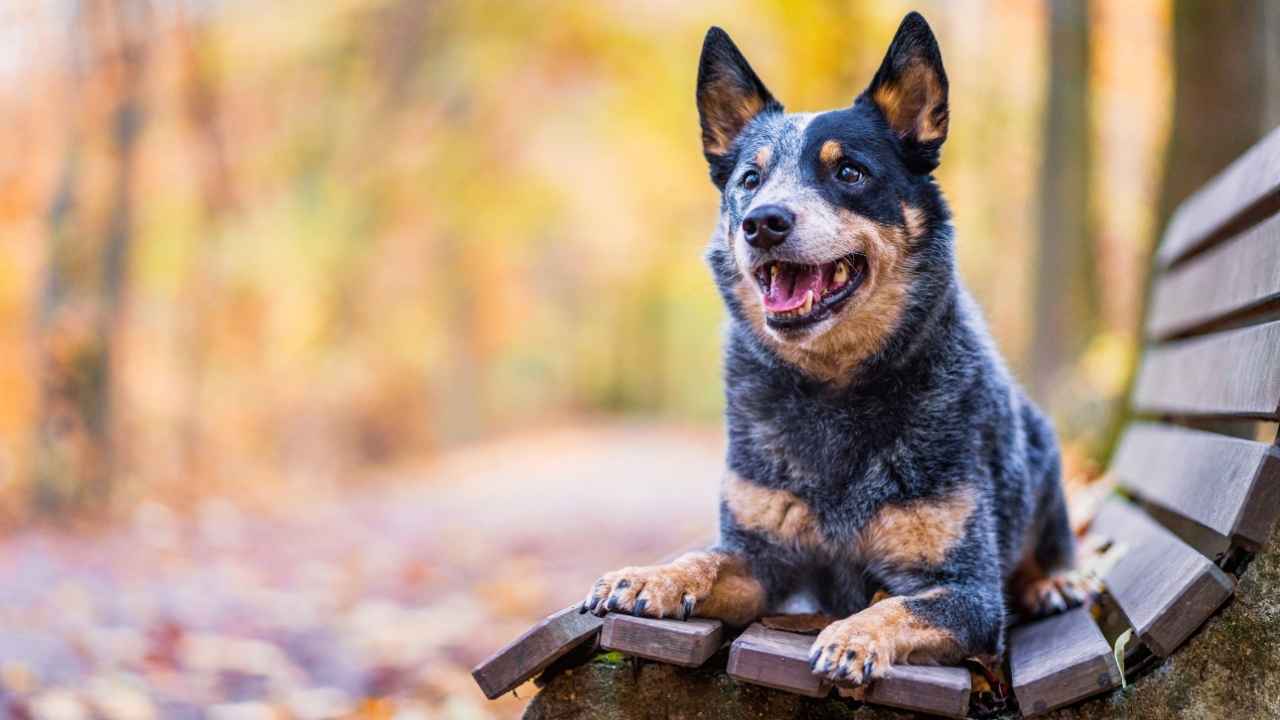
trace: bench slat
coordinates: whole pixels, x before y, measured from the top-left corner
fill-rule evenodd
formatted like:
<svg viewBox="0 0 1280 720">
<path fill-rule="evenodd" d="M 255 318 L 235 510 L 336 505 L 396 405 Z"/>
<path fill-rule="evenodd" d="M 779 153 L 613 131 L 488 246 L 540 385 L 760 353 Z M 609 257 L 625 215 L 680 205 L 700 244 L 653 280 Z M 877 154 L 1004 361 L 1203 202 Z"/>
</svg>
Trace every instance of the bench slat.
<svg viewBox="0 0 1280 720">
<path fill-rule="evenodd" d="M 1235 584 L 1222 570 L 1127 501 L 1115 497 L 1105 504 L 1091 526 L 1092 531 L 1122 546 L 1115 549 L 1120 555 L 1103 577 L 1106 589 L 1142 641 L 1155 653 L 1163 657 L 1172 653 L 1230 597 Z"/>
<path fill-rule="evenodd" d="M 552 615 L 535 625 L 519 637 L 476 666 L 472 671 L 472 676 L 488 699 L 496 699 L 539 674 L 556 660 L 580 645 L 593 639 L 604 622 L 593 614 L 580 614 L 576 604 Z"/>
<path fill-rule="evenodd" d="M 1217 176 L 1189 198 L 1174 212 L 1156 255 L 1158 265 L 1166 267 L 1203 246 L 1232 225 L 1242 224 L 1262 213 L 1271 214 L 1280 202 L 1280 128 L 1271 132 Z"/>
<path fill-rule="evenodd" d="M 826 697 L 832 687 L 810 671 L 808 657 L 814 638 L 810 636 L 770 629 L 756 622 L 748 628 L 732 644 L 726 672 L 734 679 L 812 697 Z"/>
<path fill-rule="evenodd" d="M 699 667 L 719 649 L 723 638 L 723 624 L 717 620 L 694 618 L 685 621 L 677 620 L 644 618 L 611 613 L 606 616 L 601 636 L 601 646 L 608 650 L 614 650 L 644 658 L 687 667 Z"/>
<path fill-rule="evenodd" d="M 1016 627 L 1010 634 L 1009 652 L 1013 691 L 1025 716 L 1038 715 L 1119 686 L 1121 682 L 1120 673 L 1111 648 L 1087 609 L 1082 607 Z"/>
<path fill-rule="evenodd" d="M 1276 215 L 1226 243 L 1211 249 L 1193 262 L 1169 270 L 1155 281 L 1146 331 L 1151 338 L 1163 338 L 1186 331 L 1208 327 L 1216 320 L 1265 306 L 1280 300 L 1280 215 Z"/>
<path fill-rule="evenodd" d="M 1255 551 L 1267 542 L 1280 511 L 1280 450 L 1261 443 L 1173 426 L 1150 423 L 1134 423 L 1126 431 L 1111 465 L 1111 471 L 1120 484 L 1144 500 L 1196 522 L 1212 534 L 1212 545 L 1197 548 L 1211 557 L 1233 545 Z"/>
<path fill-rule="evenodd" d="M 1167 414 L 1249 418 L 1271 420 L 1280 419 L 1280 359 L 1276 356 L 1280 343 L 1280 321 L 1226 331 L 1148 348 L 1143 358 L 1134 390 L 1133 406 L 1141 412 Z"/>
<path fill-rule="evenodd" d="M 966 717 L 970 702 L 972 678 L 968 669 L 955 667 L 897 665 L 890 667 L 885 677 L 873 682 L 865 697 L 868 702 L 913 711 L 958 718 Z"/>
<path fill-rule="evenodd" d="M 770 629 L 757 623 L 748 628 L 733 644 L 727 668 L 728 674 L 735 679 L 813 697 L 824 697 L 830 692 L 830 685 L 811 672 L 807 658 L 815 637 Z M 964 717 L 968 710 L 971 691 L 971 675 L 965 668 L 924 666 L 895 665 L 889 669 L 885 677 L 872 683 L 866 694 L 866 701 L 913 711 L 951 717 Z"/>
</svg>

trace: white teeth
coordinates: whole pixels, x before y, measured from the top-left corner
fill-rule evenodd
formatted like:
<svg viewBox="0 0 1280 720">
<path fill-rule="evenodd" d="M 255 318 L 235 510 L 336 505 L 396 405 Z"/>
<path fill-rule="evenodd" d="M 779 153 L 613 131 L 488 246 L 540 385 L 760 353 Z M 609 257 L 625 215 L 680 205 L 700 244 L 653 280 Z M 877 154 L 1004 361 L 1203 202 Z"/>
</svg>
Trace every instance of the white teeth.
<svg viewBox="0 0 1280 720">
<path fill-rule="evenodd" d="M 846 265 L 843 261 L 839 261 L 836 265 L 833 277 L 833 283 L 837 286 L 844 284 L 848 278 L 848 269 Z"/>
<path fill-rule="evenodd" d="M 800 309 L 800 314 L 807 315 L 812 309 L 814 298 L 814 294 L 812 290 L 807 290 L 805 300 L 803 305 Z"/>
</svg>

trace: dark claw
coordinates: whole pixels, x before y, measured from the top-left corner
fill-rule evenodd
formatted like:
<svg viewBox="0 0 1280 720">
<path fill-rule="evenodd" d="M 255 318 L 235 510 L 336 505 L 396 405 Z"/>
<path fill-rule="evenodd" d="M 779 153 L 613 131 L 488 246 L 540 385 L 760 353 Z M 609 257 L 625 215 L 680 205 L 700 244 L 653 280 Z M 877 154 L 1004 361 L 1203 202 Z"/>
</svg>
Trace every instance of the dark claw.
<svg viewBox="0 0 1280 720">
<path fill-rule="evenodd" d="M 614 611 L 617 609 L 619 597 L 615 592 L 609 598 L 606 604 L 606 609 L 610 611 Z"/>
<path fill-rule="evenodd" d="M 587 608 L 590 611 L 594 611 L 597 607 L 600 602 L 601 597 L 597 596 L 593 596 L 590 598 L 590 602 Z"/>
<path fill-rule="evenodd" d="M 875 665 L 875 658 L 873 654 L 864 661 L 863 668 L 862 682 L 869 682 Z"/>
<path fill-rule="evenodd" d="M 643 616 L 647 605 L 647 599 L 643 598 L 636 599 L 632 615 L 637 616 Z"/>
<path fill-rule="evenodd" d="M 618 581 L 615 586 L 615 590 L 620 590 L 628 588 L 631 584 L 629 580 L 625 578 Z"/>
<path fill-rule="evenodd" d="M 683 601 L 682 609 L 683 613 L 682 620 L 687 620 L 692 614 L 694 610 L 695 602 L 694 598 L 691 596 L 686 596 Z"/>
<path fill-rule="evenodd" d="M 817 663 L 822 654 L 821 648 L 817 648 L 810 653 L 809 660 L 809 664 L 812 671 L 817 672 Z"/>
</svg>

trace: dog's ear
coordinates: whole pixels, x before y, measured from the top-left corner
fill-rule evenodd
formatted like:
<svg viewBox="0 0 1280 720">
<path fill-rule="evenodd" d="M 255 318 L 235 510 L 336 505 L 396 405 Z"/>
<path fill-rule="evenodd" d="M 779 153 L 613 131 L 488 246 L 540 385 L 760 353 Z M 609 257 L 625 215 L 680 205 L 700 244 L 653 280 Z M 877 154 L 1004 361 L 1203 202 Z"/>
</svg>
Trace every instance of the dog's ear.
<svg viewBox="0 0 1280 720">
<path fill-rule="evenodd" d="M 718 27 L 712 27 L 706 34 L 699 63 L 696 95 L 701 127 L 704 154 L 710 165 L 712 180 L 722 190 L 732 170 L 732 161 L 729 157 L 733 142 L 747 123 L 762 112 L 782 112 L 782 106 L 771 95 L 727 34 Z"/>
<path fill-rule="evenodd" d="M 938 166 L 940 149 L 947 136 L 949 116 L 948 101 L 948 83 L 936 38 L 925 20 L 919 13 L 911 12 L 903 19 L 880 67 L 863 96 L 877 107 L 901 141 L 908 166 L 914 173 L 929 173 Z"/>
</svg>

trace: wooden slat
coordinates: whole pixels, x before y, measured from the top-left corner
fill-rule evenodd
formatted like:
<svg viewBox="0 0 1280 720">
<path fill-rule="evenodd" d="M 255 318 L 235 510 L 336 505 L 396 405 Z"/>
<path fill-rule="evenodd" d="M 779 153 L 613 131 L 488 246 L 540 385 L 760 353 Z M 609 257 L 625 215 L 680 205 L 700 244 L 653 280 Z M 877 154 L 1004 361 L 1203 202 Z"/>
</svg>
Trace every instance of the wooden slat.
<svg viewBox="0 0 1280 720">
<path fill-rule="evenodd" d="M 1280 322 L 1272 322 L 1147 348 L 1141 365 L 1133 396 L 1133 406 L 1141 412 L 1178 415 L 1251 418 L 1270 420 L 1280 419 Z"/>
<path fill-rule="evenodd" d="M 1211 249 L 1194 261 L 1169 270 L 1155 281 L 1146 331 L 1151 338 L 1163 338 L 1195 329 L 1208 327 L 1221 318 L 1238 315 L 1280 301 L 1280 215 L 1276 215 L 1225 243 Z"/>
<path fill-rule="evenodd" d="M 813 697 L 825 697 L 831 686 L 810 670 L 808 656 L 814 640 L 813 636 L 774 630 L 757 623 L 748 628 L 733 644 L 726 672 L 735 679 Z M 964 717 L 968 710 L 971 691 L 971 679 L 969 671 L 963 668 L 900 665 L 891 667 L 885 677 L 872 683 L 866 695 L 866 701 L 924 713 L 954 717 Z"/>
<path fill-rule="evenodd" d="M 1244 224 L 1262 214 L 1269 215 L 1280 202 L 1280 128 L 1273 131 L 1182 204 L 1174 213 L 1156 255 L 1159 265 L 1166 267 L 1215 239 L 1235 226 Z"/>
<path fill-rule="evenodd" d="M 662 662 L 688 667 L 699 667 L 718 650 L 723 638 L 723 624 L 717 620 L 693 618 L 686 621 L 644 618 L 612 613 L 607 615 L 601 637 L 601 644 L 603 648 Z"/>
<path fill-rule="evenodd" d="M 830 692 L 830 685 L 813 673 L 809 666 L 808 657 L 814 638 L 810 636 L 769 629 L 758 623 L 752 625 L 735 640 L 732 646 L 726 672 L 734 679 L 812 697 L 824 697 Z"/>
<path fill-rule="evenodd" d="M 1120 544 L 1118 558 L 1105 573 L 1103 580 L 1106 589 L 1142 641 L 1159 656 L 1168 656 L 1225 602 L 1234 590 L 1234 583 L 1222 570 L 1127 501 L 1115 498 L 1105 504 L 1091 525 L 1091 531 Z"/>
<path fill-rule="evenodd" d="M 559 658 L 580 645 L 593 639 L 604 622 L 594 615 L 580 613 L 575 605 L 558 612 L 540 622 L 472 669 L 472 675 L 488 699 L 495 699 L 537 675 Z"/>
<path fill-rule="evenodd" d="M 884 678 L 874 681 L 865 697 L 868 702 L 929 714 L 960 718 L 967 716 L 971 693 L 971 674 L 967 669 L 955 667 L 895 665 L 890 668 Z"/>
<path fill-rule="evenodd" d="M 1212 557 L 1234 545 L 1253 551 L 1267 542 L 1280 512 L 1280 450 L 1261 443 L 1173 426 L 1150 423 L 1134 423 L 1127 429 L 1111 466 L 1111 471 L 1120 484 L 1142 499 L 1196 522 L 1210 533 L 1211 544 L 1197 548 Z"/>
<path fill-rule="evenodd" d="M 1010 633 L 1009 652 L 1013 691 L 1025 716 L 1037 715 L 1119 686 L 1121 677 L 1111 648 L 1086 607 L 1076 609 L 1017 627 Z"/>
</svg>

